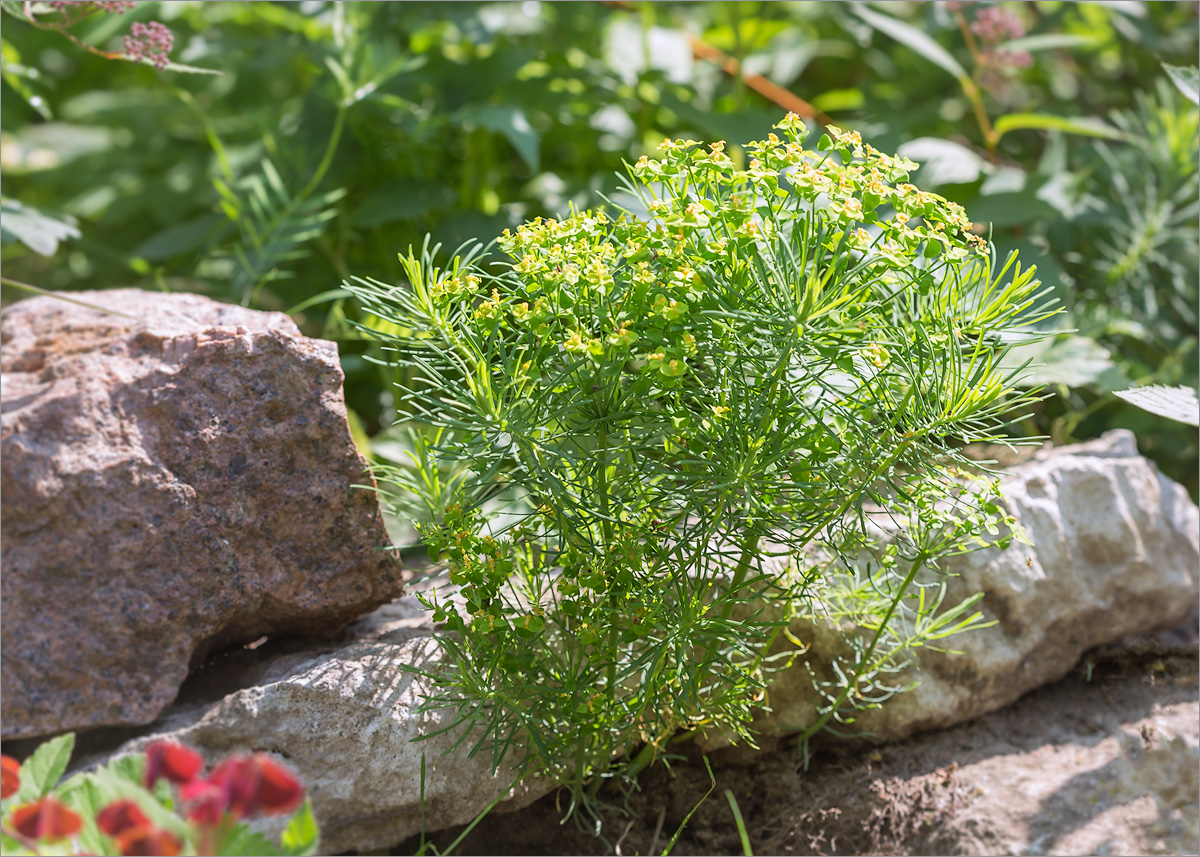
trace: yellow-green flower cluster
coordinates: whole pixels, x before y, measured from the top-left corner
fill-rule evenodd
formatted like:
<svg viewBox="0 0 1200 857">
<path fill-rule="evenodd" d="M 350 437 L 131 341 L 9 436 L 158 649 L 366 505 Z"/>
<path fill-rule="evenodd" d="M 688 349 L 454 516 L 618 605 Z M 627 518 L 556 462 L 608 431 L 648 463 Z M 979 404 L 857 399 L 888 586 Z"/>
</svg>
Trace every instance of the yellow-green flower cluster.
<svg viewBox="0 0 1200 857">
<path fill-rule="evenodd" d="M 618 367 L 618 372 L 652 376 L 657 386 L 677 386 L 717 339 L 712 318 L 701 313 L 708 281 L 727 281 L 787 232 L 818 235 L 822 254 L 852 256 L 864 273 L 892 286 L 923 257 L 953 261 L 987 249 L 961 207 L 907 183 L 914 162 L 884 154 L 864 142 L 858 132 L 829 127 L 814 151 L 802 146 L 808 131 L 798 116 L 788 115 L 765 140 L 745 146 L 746 164 L 740 169 L 721 141 L 706 146 L 691 140 L 663 140 L 657 158 L 642 157 L 630 169 L 647 206 L 645 219 L 627 215 L 613 222 L 603 211 L 575 213 L 565 219 L 536 219 L 502 235 L 499 245 L 513 260 L 511 276 L 498 279 L 489 296 L 473 297 L 472 318 L 487 330 L 503 329 L 520 341 L 515 350 L 538 364 L 550 359 Z M 439 284 L 445 294 L 460 297 L 476 294 L 478 282 L 469 277 Z M 544 365 L 535 367 L 532 376 L 551 378 Z"/>
</svg>

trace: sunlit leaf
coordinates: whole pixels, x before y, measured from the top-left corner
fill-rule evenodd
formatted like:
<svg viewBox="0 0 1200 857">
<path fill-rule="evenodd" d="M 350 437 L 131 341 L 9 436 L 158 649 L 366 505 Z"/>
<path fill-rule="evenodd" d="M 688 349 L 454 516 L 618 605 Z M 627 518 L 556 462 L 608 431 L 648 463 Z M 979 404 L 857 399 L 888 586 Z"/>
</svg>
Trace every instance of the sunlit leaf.
<svg viewBox="0 0 1200 857">
<path fill-rule="evenodd" d="M 1079 47 L 1094 45 L 1097 39 L 1093 36 L 1063 33 L 1043 33 L 1024 37 L 1004 42 L 997 46 L 998 50 L 1011 52 L 1020 51 L 1032 52 L 1051 49 Z"/>
<path fill-rule="evenodd" d="M 72 732 L 47 741 L 38 747 L 22 764 L 20 773 L 21 779 L 20 788 L 16 796 L 16 804 L 30 803 L 50 793 L 65 771 L 74 747 L 75 737 Z"/>
<path fill-rule="evenodd" d="M 532 171 L 538 171 L 540 161 L 540 136 L 531 126 L 523 109 L 510 105 L 476 105 L 464 108 L 458 112 L 457 117 L 461 122 L 479 125 L 492 131 L 500 133 L 506 137 Z"/>
<path fill-rule="evenodd" d="M 957 78 L 961 82 L 970 82 L 970 77 L 961 64 L 944 48 L 925 33 L 906 23 L 891 17 L 871 10 L 861 4 L 854 4 L 852 8 L 858 16 L 872 27 L 913 50 Z"/>
<path fill-rule="evenodd" d="M 1076 387 L 1098 384 L 1108 372 L 1116 367 L 1112 358 L 1104 348 L 1089 338 L 1073 334 L 1066 334 L 1061 336 L 1015 346 L 1007 354 L 1001 362 L 1001 368 L 1012 370 L 1029 360 L 1029 365 L 1022 377 L 1022 385 L 1031 387 L 1054 384 Z"/>
<path fill-rule="evenodd" d="M 999 117 L 994 124 L 994 129 L 998 138 L 1011 131 L 1018 130 L 1057 130 L 1073 134 L 1110 139 L 1123 139 L 1124 135 L 1119 130 L 1099 119 L 1083 117 L 1066 117 L 1036 113 L 1014 113 Z"/>
<path fill-rule="evenodd" d="M 1163 63 L 1163 67 L 1174 84 L 1182 94 L 1194 103 L 1200 105 L 1200 70 L 1196 67 L 1181 67 Z"/>
<path fill-rule="evenodd" d="M 306 799 L 300 808 L 296 810 L 282 834 L 281 843 L 281 850 L 287 855 L 315 855 L 319 839 L 318 827 L 312 815 L 310 802 Z"/>
<path fill-rule="evenodd" d="M 71 218 L 58 219 L 14 200 L 0 198 L 0 243 L 11 243 L 18 240 L 42 256 L 52 256 L 56 252 L 60 241 L 80 237 L 80 232 Z"/>
<path fill-rule="evenodd" d="M 1116 396 L 1142 409 L 1154 414 L 1194 426 L 1200 426 L 1200 401 L 1195 390 L 1183 386 L 1171 388 L 1162 386 L 1149 386 L 1114 392 Z"/>
<path fill-rule="evenodd" d="M 916 161 L 920 166 L 917 176 L 917 182 L 923 186 L 932 187 L 944 184 L 963 184 L 975 181 L 991 167 L 986 160 L 969 148 L 953 141 L 929 137 L 923 137 L 908 142 L 899 147 L 898 154 Z"/>
</svg>

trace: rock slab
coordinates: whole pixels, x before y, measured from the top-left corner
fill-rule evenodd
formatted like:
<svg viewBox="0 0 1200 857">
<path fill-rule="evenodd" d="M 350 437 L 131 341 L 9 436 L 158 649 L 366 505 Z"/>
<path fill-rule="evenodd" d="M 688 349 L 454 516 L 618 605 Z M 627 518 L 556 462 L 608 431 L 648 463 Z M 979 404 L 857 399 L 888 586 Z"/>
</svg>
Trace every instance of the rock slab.
<svg viewBox="0 0 1200 857">
<path fill-rule="evenodd" d="M 456 708 L 420 710 L 431 687 L 426 675 L 447 667 L 427 615 L 415 599 L 406 596 L 351 625 L 340 644 L 268 656 L 251 665 L 237 664 L 230 670 L 244 686 L 207 705 L 208 688 L 196 688 L 200 703 L 183 706 L 155 725 L 154 733 L 124 743 L 114 755 L 142 752 L 155 739 L 175 740 L 200 750 L 209 770 L 229 754 L 268 751 L 300 773 L 320 827 L 322 854 L 383 849 L 422 831 L 470 822 L 495 799 L 501 812 L 520 808 L 547 793 L 553 785 L 540 778 L 517 783 L 511 757 L 494 772 L 492 752 L 485 747 L 472 756 L 471 749 L 482 736 L 477 732 L 464 738 L 463 727 L 454 728 Z M 286 819 L 257 819 L 254 826 L 269 837 L 277 840 Z"/>
<path fill-rule="evenodd" d="M 983 592 L 978 608 L 995 625 L 948 638 L 946 647 L 958 652 L 916 651 L 918 665 L 889 683 L 919 682 L 917 689 L 897 695 L 878 708 L 857 712 L 854 725 L 842 731 L 861 734 L 874 744 L 897 741 L 919 732 L 949 727 L 1006 706 L 1031 690 L 1064 677 L 1088 649 L 1177 625 L 1194 614 L 1200 594 L 1200 513 L 1183 487 L 1161 474 L 1153 463 L 1138 454 L 1133 434 L 1117 429 L 1094 441 L 1039 452 L 1030 462 L 1013 468 L 1002 482 L 1007 507 L 1025 529 L 1034 547 L 1015 543 L 1003 551 L 992 547 L 942 562 L 948 577 L 946 607 Z M 800 731 L 816 720 L 817 696 L 810 675 L 829 680 L 828 661 L 850 654 L 839 629 L 810 621 L 795 622 L 791 633 L 813 647 L 790 668 L 775 675 L 768 688 L 769 712 L 756 723 L 756 729 L 775 736 Z M 723 736 L 708 736 L 707 747 L 723 746 Z"/>
<path fill-rule="evenodd" d="M 400 564 L 391 552 L 368 471 L 349 434 L 336 344 L 303 337 L 288 316 L 225 305 L 199 296 L 120 290 L 74 294 L 79 299 L 121 314 L 109 314 L 46 297 L 22 301 L 0 313 L 0 466 L 2 562 L 2 738 L 27 738 L 92 727 L 150 723 L 171 703 L 190 668 L 214 649 L 264 636 L 328 634 L 400 594 Z"/>
<path fill-rule="evenodd" d="M 995 627 L 953 639 L 966 655 L 921 654 L 920 687 L 862 715 L 858 727 L 876 732 L 873 740 L 895 740 L 918 731 L 953 725 L 999 708 L 1039 685 L 1064 676 L 1087 649 L 1150 629 L 1175 625 L 1196 606 L 1199 515 L 1185 492 L 1138 455 L 1127 432 L 1100 441 L 1045 453 L 1006 479 L 1007 495 L 1039 547 L 985 551 L 963 558 L 952 583 L 960 598 L 981 590 L 988 593 L 982 605 L 1000 620 Z M 493 774 L 489 750 L 470 756 L 477 734 L 456 747 L 462 728 L 436 734 L 452 724 L 452 710 L 418 711 L 433 686 L 427 675 L 445 667 L 431 624 L 414 598 L 403 598 L 358 620 L 337 644 L 268 654 L 269 644 L 252 666 L 206 667 L 210 687 L 194 703 L 177 707 L 140 737 L 117 747 L 115 755 L 139 751 L 156 738 L 171 738 L 198 748 L 212 765 L 229 753 L 268 750 L 293 766 L 308 787 L 326 853 L 385 849 L 419 832 L 468 823 L 496 798 L 499 811 L 519 809 L 553 788 L 546 780 L 532 780 L 514 788 L 509 767 Z M 790 670 L 777 674 L 767 697 L 773 709 L 756 726 L 762 732 L 784 736 L 814 721 L 817 698 L 799 660 Z M 840 636 L 797 626 L 792 631 L 815 644 L 806 657 L 817 663 L 842 653 Z M 705 750 L 720 745 L 719 736 L 709 736 Z"/>
</svg>

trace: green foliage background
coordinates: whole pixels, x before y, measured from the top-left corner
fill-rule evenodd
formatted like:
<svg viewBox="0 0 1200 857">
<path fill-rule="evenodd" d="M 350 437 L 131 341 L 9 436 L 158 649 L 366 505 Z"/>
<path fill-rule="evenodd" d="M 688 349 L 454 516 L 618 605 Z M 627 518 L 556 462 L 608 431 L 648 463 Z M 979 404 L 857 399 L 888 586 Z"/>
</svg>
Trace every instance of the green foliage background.
<svg viewBox="0 0 1200 857">
<path fill-rule="evenodd" d="M 1197 112 L 1161 67 L 1197 65 L 1197 4 L 1017 2 L 961 5 L 966 20 L 993 4 L 1020 17 L 1029 34 L 1030 67 L 976 77 L 981 103 L 1001 138 L 989 140 L 959 74 L 977 71 L 952 7 L 942 3 L 510 3 L 146 2 L 124 15 L 96 15 L 73 30 L 82 41 L 115 51 L 132 21 L 163 21 L 176 35 L 172 59 L 221 74 L 188 74 L 100 58 L 10 15 L 3 16 L 2 152 L 5 277 L 56 290 L 138 287 L 193 291 L 266 309 L 291 310 L 308 334 L 338 339 L 360 442 L 380 458 L 396 456 L 389 374 L 364 359 L 373 347 L 351 328 L 360 308 L 339 286 L 350 274 L 402 282 L 397 255 L 429 233 L 450 247 L 535 217 L 596 205 L 616 188 L 620 165 L 652 151 L 663 136 L 743 142 L 763 137 L 785 111 L 739 77 L 693 55 L 693 35 L 876 145 L 925 163 L 914 182 L 965 205 L 973 220 L 989 224 L 1001 255 L 1018 248 L 1070 311 L 1064 324 L 1081 332 L 1041 345 L 1042 379 L 1056 392 L 1023 430 L 1070 442 L 1119 425 L 1137 431 L 1141 449 L 1196 493 L 1197 431 L 1147 414 L 1110 394 L 1133 383 L 1197 385 Z M 892 20 L 922 35 L 898 38 Z M 6 286 L 5 302 L 26 296 Z M 1032 113 L 1055 121 L 1009 119 Z"/>
</svg>

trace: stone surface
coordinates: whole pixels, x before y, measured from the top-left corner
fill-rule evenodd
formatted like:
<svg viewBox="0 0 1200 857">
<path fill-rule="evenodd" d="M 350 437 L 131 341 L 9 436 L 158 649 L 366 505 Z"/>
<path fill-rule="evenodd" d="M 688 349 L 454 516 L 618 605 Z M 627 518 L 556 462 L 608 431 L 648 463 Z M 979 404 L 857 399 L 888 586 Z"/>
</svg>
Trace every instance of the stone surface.
<svg viewBox="0 0 1200 857">
<path fill-rule="evenodd" d="M 950 638 L 947 645 L 961 654 L 919 650 L 919 669 L 903 674 L 893 683 L 921 682 L 915 690 L 892 697 L 880 708 L 859 713 L 851 732 L 868 733 L 873 743 L 899 740 L 918 732 L 952 726 L 1007 705 L 1030 690 L 1063 677 L 1088 649 L 1180 623 L 1195 611 L 1200 591 L 1200 514 L 1184 488 L 1161 474 L 1153 464 L 1139 455 L 1133 435 L 1121 429 L 1092 442 L 1042 451 L 1027 463 L 1013 468 L 1003 482 L 1008 507 L 1025 528 L 1035 547 L 1015 543 L 1005 551 L 989 548 L 944 562 L 944 569 L 958 575 L 948 579 L 947 607 L 981 591 L 986 594 L 978 607 L 996 625 Z M 798 621 L 791 632 L 813 647 L 789 669 L 774 675 L 767 694 L 771 710 L 755 726 L 768 735 L 799 731 L 815 721 L 817 697 L 804 663 L 826 679 L 830 657 L 847 652 L 839 630 Z M 710 748 L 724 745 L 724 737 L 710 734 L 704 742 Z"/>
<path fill-rule="evenodd" d="M 368 473 L 348 430 L 336 344 L 304 338 L 287 316 L 224 305 L 195 295 L 150 293 L 130 289 L 76 294 L 80 299 L 135 317 L 137 321 L 44 297 L 13 304 L 0 315 L 0 460 L 2 564 L 2 736 L 10 740 L 96 726 L 149 723 L 172 701 L 191 666 L 216 648 L 266 635 L 319 634 L 336 630 L 400 593 L 400 564 L 391 554 Z"/>
<path fill-rule="evenodd" d="M 194 705 L 156 724 L 154 733 L 121 745 L 116 755 L 142 751 L 150 741 L 166 737 L 200 749 L 210 767 L 228 754 L 267 750 L 294 768 L 304 781 L 321 831 L 321 854 L 381 849 L 421 831 L 422 813 L 431 829 L 469 822 L 492 801 L 505 793 L 501 811 L 522 807 L 550 790 L 549 783 L 535 779 L 510 790 L 515 778 L 508 766 L 493 775 L 491 751 L 483 748 L 473 759 L 467 754 L 478 733 L 455 751 L 461 730 L 433 735 L 453 723 L 453 711 L 416 712 L 429 683 L 413 670 L 435 671 L 442 658 L 426 616 L 414 598 L 403 598 L 352 625 L 337 648 L 282 654 L 239 669 L 241 681 L 254 681 L 211 705 Z M 270 836 L 277 836 L 284 820 L 260 820 L 257 827 Z M 422 808 L 421 756 L 425 758 L 424 803 Z"/>
<path fill-rule="evenodd" d="M 923 655 L 922 687 L 864 715 L 859 727 L 873 729 L 879 742 L 956 724 L 1001 707 L 1039 685 L 1063 677 L 1086 650 L 1148 629 L 1174 625 L 1196 608 L 1198 513 L 1183 491 L 1135 453 L 1130 435 L 1116 434 L 1094 443 L 1045 453 L 1017 469 L 1007 483 L 1009 499 L 1039 545 L 1036 550 L 986 551 L 965 558 L 957 568 L 959 597 L 983 590 L 999 625 L 954 640 L 967 655 Z M 424 814 L 429 831 L 469 822 L 495 798 L 508 794 L 497 809 L 516 810 L 551 790 L 548 783 L 535 780 L 510 793 L 511 774 L 493 775 L 487 750 L 470 759 L 464 745 L 444 755 L 462 735 L 457 731 L 425 738 L 449 724 L 447 711 L 416 713 L 428 681 L 412 670 L 435 671 L 439 663 L 433 629 L 414 598 L 402 598 L 351 624 L 342 640 L 301 650 L 280 641 L 209 664 L 189 683 L 190 695 L 141 736 L 118 747 L 116 753 L 136 752 L 155 738 L 168 737 L 196 746 L 212 764 L 229 753 L 268 749 L 293 766 L 309 787 L 325 853 L 388 848 L 421 830 L 421 754 L 426 762 Z M 778 675 L 768 697 L 775 711 L 759 723 L 765 746 L 782 746 L 791 731 L 812 721 L 815 700 L 802 667 Z M 699 791 L 678 801 L 684 812 L 697 804 L 710 783 L 706 773 Z M 699 747 L 711 751 L 719 742 L 711 738 Z M 562 813 L 551 805 L 555 829 Z M 648 840 L 657 810 L 646 821 Z M 821 644 L 835 647 L 836 634 Z M 807 657 L 822 658 L 819 646 Z M 678 824 L 671 820 L 664 837 Z"/>
</svg>

